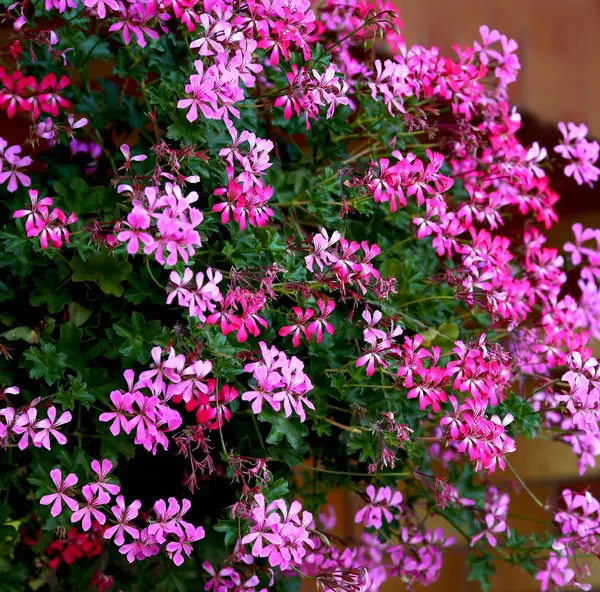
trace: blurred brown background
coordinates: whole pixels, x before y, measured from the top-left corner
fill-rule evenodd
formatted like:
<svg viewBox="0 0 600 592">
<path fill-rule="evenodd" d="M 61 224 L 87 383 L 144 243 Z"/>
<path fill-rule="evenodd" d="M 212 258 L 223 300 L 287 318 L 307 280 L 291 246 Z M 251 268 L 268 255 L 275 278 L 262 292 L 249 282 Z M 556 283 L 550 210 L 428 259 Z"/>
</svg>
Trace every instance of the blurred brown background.
<svg viewBox="0 0 600 592">
<path fill-rule="evenodd" d="M 408 44 L 437 45 L 445 54 L 450 54 L 450 44 L 470 44 L 479 37 L 478 28 L 485 24 L 516 40 L 519 45 L 518 53 L 522 68 L 518 81 L 511 86 L 511 100 L 520 107 L 531 112 L 544 121 L 552 123 L 565 119 L 586 123 L 594 136 L 600 136 L 600 0 L 392 0 L 399 9 L 404 25 L 403 32 Z"/>
</svg>

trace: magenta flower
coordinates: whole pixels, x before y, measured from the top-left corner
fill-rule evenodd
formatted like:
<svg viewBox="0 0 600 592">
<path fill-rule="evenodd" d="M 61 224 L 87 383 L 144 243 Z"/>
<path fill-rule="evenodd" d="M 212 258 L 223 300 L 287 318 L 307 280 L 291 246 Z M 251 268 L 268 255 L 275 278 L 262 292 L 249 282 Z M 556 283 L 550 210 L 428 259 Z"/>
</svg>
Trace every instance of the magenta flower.
<svg viewBox="0 0 600 592">
<path fill-rule="evenodd" d="M 507 526 L 505 520 L 497 520 L 493 514 L 487 514 L 485 517 L 485 529 L 476 535 L 471 539 L 470 546 L 474 546 L 476 542 L 485 536 L 490 546 L 494 547 L 498 544 L 494 535 L 503 532 L 507 530 Z"/>
<path fill-rule="evenodd" d="M 216 592 L 226 592 L 230 589 L 239 589 L 241 582 L 240 576 L 233 567 L 224 567 L 218 571 L 208 562 L 203 562 L 202 567 L 208 572 L 211 577 L 204 586 L 204 591 L 213 590 Z M 257 586 L 259 581 L 258 578 L 255 578 Z"/>
<path fill-rule="evenodd" d="M 334 333 L 334 326 L 326 320 L 331 314 L 335 308 L 335 300 L 318 300 L 317 305 L 320 312 L 319 316 L 306 327 L 306 336 L 308 340 L 311 340 L 313 335 L 316 335 L 316 342 L 321 343 L 323 336 L 323 329 L 332 336 Z"/>
<path fill-rule="evenodd" d="M 188 499 L 183 499 L 181 506 L 176 498 L 170 497 L 168 507 L 163 499 L 157 500 L 154 505 L 154 509 L 156 521 L 148 526 L 148 533 L 155 538 L 156 542 L 161 543 L 165 543 L 167 534 L 174 534 L 181 537 L 184 533 L 184 528 L 187 523 L 181 519 L 190 508 L 191 504 Z"/>
<path fill-rule="evenodd" d="M 79 503 L 72 497 L 66 494 L 67 490 L 75 485 L 78 481 L 77 476 L 72 473 L 66 476 L 63 482 L 60 469 L 54 469 L 50 472 L 50 476 L 55 485 L 56 489 L 55 493 L 45 495 L 40 500 L 41 505 L 48 505 L 52 504 L 51 515 L 55 517 L 61 514 L 63 501 L 69 508 L 73 512 L 79 509 Z"/>
<path fill-rule="evenodd" d="M 300 338 L 301 334 L 305 336 L 307 331 L 306 325 L 310 319 L 314 316 L 314 311 L 308 308 L 303 311 L 301 307 L 294 307 L 292 309 L 297 320 L 294 324 L 280 328 L 278 332 L 279 336 L 287 336 L 293 333 L 292 342 L 293 346 L 297 348 L 300 344 Z"/>
<path fill-rule="evenodd" d="M 98 508 L 104 505 L 110 501 L 110 495 L 104 491 L 98 490 L 95 492 L 91 485 L 85 485 L 82 489 L 82 493 L 86 501 L 83 507 L 74 512 L 70 518 L 73 523 L 81 521 L 81 525 L 84 531 L 90 530 L 92 523 L 92 517 L 100 524 L 103 525 L 106 520 L 106 516 Z"/>
<path fill-rule="evenodd" d="M 19 157 L 21 150 L 21 146 L 12 146 L 6 149 L 3 156 L 4 160 L 4 166 L 0 168 L 0 184 L 4 183 L 8 181 L 7 190 L 12 193 L 15 192 L 20 184 L 24 187 L 28 187 L 32 184 L 30 177 L 20 171 L 21 168 L 27 167 L 32 164 L 32 160 L 29 156 Z"/>
<path fill-rule="evenodd" d="M 42 220 L 42 216 L 46 216 L 48 212 L 48 207 L 52 205 L 52 199 L 48 197 L 38 200 L 38 190 L 29 190 L 29 196 L 31 203 L 30 209 L 16 210 L 13 215 L 14 218 L 27 217 L 25 224 L 25 229 L 28 232 L 37 227 Z"/>
<path fill-rule="evenodd" d="M 127 216 L 127 220 L 124 224 L 128 229 L 122 231 L 117 234 L 117 239 L 121 242 L 127 242 L 127 252 L 130 254 L 135 254 L 139 251 L 140 241 L 146 246 L 153 245 L 155 241 L 151 234 L 145 231 L 150 228 L 150 217 L 147 211 L 141 208 L 134 208 Z"/>
<path fill-rule="evenodd" d="M 160 551 L 160 547 L 156 543 L 153 537 L 147 533 L 149 529 L 145 528 L 139 531 L 139 536 L 129 543 L 124 544 L 119 547 L 119 552 L 126 556 L 128 562 L 131 563 L 136 560 L 144 560 L 149 557 L 157 555 Z"/>
<path fill-rule="evenodd" d="M 363 522 L 366 527 L 373 527 L 377 529 L 382 527 L 384 518 L 389 524 L 393 519 L 392 510 L 400 508 L 403 498 L 401 492 L 397 491 L 393 491 L 390 487 L 382 487 L 376 490 L 373 485 L 369 485 L 366 490 L 369 501 L 365 506 L 358 511 L 355 517 L 355 523 Z"/>
<path fill-rule="evenodd" d="M 95 482 L 90 484 L 91 489 L 95 493 L 99 490 L 103 490 L 112 495 L 117 495 L 120 490 L 120 486 L 107 482 L 108 475 L 114 466 L 111 461 L 107 459 L 104 459 L 100 462 L 94 459 L 91 463 L 92 470 L 97 474 L 97 478 Z"/>
<path fill-rule="evenodd" d="M 46 419 L 39 421 L 35 424 L 35 429 L 39 430 L 33 438 L 33 442 L 37 446 L 41 445 L 50 451 L 50 435 L 52 435 L 60 445 L 64 445 L 67 441 L 66 436 L 57 430 L 58 427 L 71 421 L 72 417 L 70 412 L 66 411 L 61 414 L 59 418 L 56 418 L 57 412 L 55 407 L 51 406 L 48 410 Z"/>
<path fill-rule="evenodd" d="M 282 539 L 277 531 L 282 517 L 276 512 L 272 512 L 268 513 L 265 504 L 264 496 L 261 494 L 257 494 L 254 499 L 255 504 L 251 512 L 251 515 L 254 522 L 250 528 L 250 532 L 242 538 L 242 545 L 253 543 L 252 550 L 252 555 L 257 558 L 262 556 L 264 544 L 278 545 L 282 544 Z"/>
<path fill-rule="evenodd" d="M 119 11 L 119 6 L 116 0 L 83 0 L 84 5 L 89 8 L 95 8 L 100 19 L 104 19 L 106 16 L 106 6 L 107 6 L 114 11 Z"/>
<path fill-rule="evenodd" d="M 179 540 L 167 543 L 166 548 L 167 554 L 173 561 L 179 567 L 184 561 L 184 555 L 188 557 L 190 556 L 193 549 L 191 543 L 195 542 L 204 538 L 206 534 L 202 526 L 195 527 L 191 524 L 185 522 L 184 527 L 184 531 L 179 536 Z"/>
<path fill-rule="evenodd" d="M 572 583 L 575 577 L 575 571 L 569 567 L 569 557 L 560 557 L 552 552 L 546 563 L 545 568 L 536 574 L 535 579 L 540 581 L 541 588 L 542 592 L 546 592 L 552 584 L 552 588 L 567 586 Z"/>
<path fill-rule="evenodd" d="M 137 499 L 127 507 L 123 496 L 119 495 L 116 499 L 116 505 L 112 506 L 111 510 L 117 522 L 117 524 L 107 529 L 104 533 L 104 538 L 109 539 L 114 538 L 114 543 L 118 546 L 124 545 L 125 537 L 125 533 L 129 534 L 134 539 L 140 538 L 140 531 L 136 527 L 131 525 L 131 522 L 138 516 L 138 512 L 141 506 L 141 502 Z"/>
<path fill-rule="evenodd" d="M 112 421 L 110 428 L 111 433 L 115 436 L 119 434 L 121 429 L 129 433 L 127 430 L 128 426 L 128 415 L 133 413 L 133 409 L 132 405 L 134 399 L 132 394 L 128 392 L 123 394 L 121 391 L 116 390 L 111 392 L 110 399 L 114 407 L 114 411 L 102 413 L 99 417 L 99 421 L 104 422 Z"/>
<path fill-rule="evenodd" d="M 19 450 L 23 450 L 28 447 L 31 439 L 31 443 L 35 445 L 35 439 L 36 433 L 35 428 L 37 424 L 37 409 L 34 407 L 30 407 L 23 413 L 18 416 L 15 420 L 13 430 L 15 434 L 22 434 L 22 435 L 18 443 Z M 41 443 L 37 445 L 41 447 Z"/>
</svg>

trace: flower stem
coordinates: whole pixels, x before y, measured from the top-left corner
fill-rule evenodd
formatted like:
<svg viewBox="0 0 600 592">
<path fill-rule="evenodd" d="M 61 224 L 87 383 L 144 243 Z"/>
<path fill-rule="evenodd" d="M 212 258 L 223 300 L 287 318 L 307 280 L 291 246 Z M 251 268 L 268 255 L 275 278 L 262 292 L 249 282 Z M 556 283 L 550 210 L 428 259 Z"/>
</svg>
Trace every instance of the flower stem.
<svg viewBox="0 0 600 592">
<path fill-rule="evenodd" d="M 312 471 L 335 475 L 357 477 L 404 477 L 411 476 L 412 472 L 375 473 L 367 473 L 347 471 L 339 471 L 310 466 L 306 464 L 302 464 L 301 467 Z"/>
<path fill-rule="evenodd" d="M 520 484 L 526 492 L 539 507 L 546 509 L 546 505 L 540 501 L 524 482 L 523 480 L 513 467 L 509 461 L 505 459 L 507 465 L 513 473 L 517 479 Z"/>
</svg>

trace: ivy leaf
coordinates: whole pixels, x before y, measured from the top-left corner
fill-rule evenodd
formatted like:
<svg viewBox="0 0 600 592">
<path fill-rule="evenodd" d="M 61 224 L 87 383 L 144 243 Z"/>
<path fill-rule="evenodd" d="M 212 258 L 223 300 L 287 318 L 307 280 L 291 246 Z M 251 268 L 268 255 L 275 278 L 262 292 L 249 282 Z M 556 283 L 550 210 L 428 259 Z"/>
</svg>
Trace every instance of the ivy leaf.
<svg viewBox="0 0 600 592">
<path fill-rule="evenodd" d="M 101 250 L 100 252 L 91 254 L 85 263 L 79 256 L 74 257 L 70 263 L 70 266 L 73 271 L 72 281 L 77 282 L 93 281 L 99 285 L 103 292 L 119 297 L 123 295 L 123 289 L 121 282 L 127 279 L 132 271 L 132 267 L 129 262 L 117 259 L 113 257 L 105 250 Z"/>
<path fill-rule="evenodd" d="M 496 569 L 492 562 L 492 556 L 488 553 L 477 555 L 471 551 L 467 558 L 467 564 L 469 567 L 468 581 L 478 582 L 480 585 L 483 592 L 488 592 L 492 589 L 490 579 L 495 573 Z"/>
<path fill-rule="evenodd" d="M 541 426 L 540 415 L 533 408 L 531 404 L 512 391 L 509 396 L 498 405 L 497 412 L 500 418 L 504 418 L 509 413 L 513 415 L 514 419 L 512 423 L 508 425 L 508 430 L 514 434 L 522 434 L 528 438 L 534 438 Z"/>
<path fill-rule="evenodd" d="M 153 345 L 162 345 L 166 344 L 167 339 L 166 335 L 161 336 L 161 326 L 160 321 L 156 320 L 151 322 L 147 322 L 142 314 L 136 311 L 132 315 L 130 322 L 123 322 L 113 325 L 114 332 L 125 339 L 119 349 L 119 353 L 127 357 L 133 358 L 142 363 L 147 362 L 150 356 L 150 351 Z"/>
<path fill-rule="evenodd" d="M 270 484 L 266 492 L 264 492 L 267 503 L 270 503 L 276 499 L 281 498 L 285 496 L 289 493 L 289 487 L 288 483 L 285 479 L 281 478 L 276 481 L 271 483 Z"/>
<path fill-rule="evenodd" d="M 88 320 L 92 313 L 92 311 L 76 302 L 71 302 L 69 305 L 69 317 L 71 321 L 76 327 L 80 327 L 82 325 Z"/>
<path fill-rule="evenodd" d="M 33 344 L 39 342 L 39 333 L 33 329 L 23 326 L 19 326 L 11 329 L 5 332 L 0 334 L 0 338 L 6 339 L 8 341 L 15 341 L 22 340 L 28 343 Z"/>
<path fill-rule="evenodd" d="M 309 432 L 308 428 L 296 418 L 286 418 L 282 413 L 278 413 L 270 409 L 263 409 L 258 419 L 263 422 L 271 423 L 271 430 L 266 440 L 267 444 L 277 445 L 285 438 L 292 448 L 297 449 L 302 445 L 303 438 L 307 436 Z"/>
<path fill-rule="evenodd" d="M 82 350 L 81 341 L 83 337 L 83 330 L 76 327 L 72 320 L 60 326 L 60 337 L 57 344 L 59 351 L 67 358 L 67 366 L 78 372 L 84 372 L 86 365 L 86 352 Z"/>
<path fill-rule="evenodd" d="M 22 355 L 30 364 L 29 376 L 34 379 L 44 379 L 48 385 L 52 385 L 62 377 L 67 364 L 67 356 L 63 353 L 57 352 L 55 345 L 46 341 L 38 348 L 31 347 Z"/>
<path fill-rule="evenodd" d="M 56 278 L 54 273 L 45 272 L 43 277 L 34 277 L 33 280 L 37 287 L 31 293 L 29 298 L 31 305 L 37 307 L 46 304 L 50 314 L 55 314 L 62 310 L 69 302 L 69 295 L 67 291 L 63 289 L 57 289 Z"/>
<path fill-rule="evenodd" d="M 226 520 L 220 519 L 214 527 L 213 526 L 214 530 L 218 532 L 225 533 L 225 545 L 227 545 L 234 541 L 238 534 L 238 522 L 235 520 Z"/>
<path fill-rule="evenodd" d="M 55 400 L 65 409 L 73 409 L 76 401 L 88 408 L 96 399 L 88 390 L 87 384 L 78 377 L 71 375 L 68 378 L 69 384 L 67 388 L 59 387 L 59 389 L 55 396 Z"/>
<path fill-rule="evenodd" d="M 130 302 L 138 305 L 148 299 L 155 304 L 164 304 L 164 296 L 157 291 L 155 285 L 150 284 L 150 275 L 146 268 L 142 268 L 138 273 L 130 275 L 126 280 L 131 287 L 124 292 L 124 298 Z"/>
<path fill-rule="evenodd" d="M 105 187 L 99 186 L 95 187 L 91 187 L 81 178 L 73 178 L 63 181 L 58 181 L 53 184 L 54 192 L 59 198 L 59 203 L 64 209 L 77 212 L 79 215 L 92 213 L 111 205 L 111 200 L 109 196 L 109 190 Z"/>
</svg>

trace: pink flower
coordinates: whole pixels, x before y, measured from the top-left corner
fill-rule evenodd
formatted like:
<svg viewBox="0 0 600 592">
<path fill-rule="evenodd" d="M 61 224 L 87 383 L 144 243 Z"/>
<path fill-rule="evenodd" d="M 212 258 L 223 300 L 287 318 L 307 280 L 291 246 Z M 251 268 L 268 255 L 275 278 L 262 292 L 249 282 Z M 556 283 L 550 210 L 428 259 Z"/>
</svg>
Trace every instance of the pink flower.
<svg viewBox="0 0 600 592">
<path fill-rule="evenodd" d="M 485 536 L 490 546 L 494 547 L 498 544 L 494 535 L 503 532 L 507 530 L 507 526 L 505 520 L 496 520 L 495 516 L 491 514 L 487 514 L 485 517 L 485 529 L 481 532 L 473 537 L 471 540 L 470 547 L 474 546 L 476 542 Z"/>
<path fill-rule="evenodd" d="M 133 395 L 129 393 L 124 394 L 120 391 L 111 391 L 110 398 L 114 406 L 114 411 L 102 413 L 99 417 L 99 421 L 104 422 L 113 421 L 110 427 L 110 430 L 114 437 L 120 433 L 121 428 L 125 431 L 127 431 L 128 421 L 126 414 L 133 414 L 133 409 L 132 405 L 133 401 Z"/>
<path fill-rule="evenodd" d="M 334 333 L 334 326 L 326 320 L 331 314 L 335 308 L 335 300 L 318 300 L 317 303 L 320 313 L 318 317 L 306 327 L 306 336 L 309 341 L 313 338 L 311 337 L 316 334 L 316 342 L 319 343 L 322 341 L 323 333 L 323 329 L 332 336 Z"/>
<path fill-rule="evenodd" d="M 373 485 L 369 485 L 365 491 L 370 501 L 362 508 L 358 511 L 355 517 L 355 523 L 363 522 L 366 527 L 373 527 L 377 529 L 381 528 L 383 523 L 383 517 L 389 524 L 393 519 L 393 515 L 390 509 L 398 509 L 401 505 L 403 497 L 399 491 L 394 491 L 389 487 L 381 487 L 377 491 Z"/>
<path fill-rule="evenodd" d="M 83 0 L 84 5 L 89 8 L 96 8 L 99 19 L 104 19 L 106 16 L 106 6 L 110 7 L 114 11 L 118 11 L 119 9 L 118 3 L 114 0 Z"/>
<path fill-rule="evenodd" d="M 107 479 L 108 475 L 114 466 L 111 461 L 107 459 L 103 459 L 101 464 L 96 460 L 91 461 L 91 468 L 97 475 L 96 481 L 90 485 L 94 493 L 99 490 L 103 490 L 112 495 L 117 495 L 120 490 L 120 486 L 108 482 Z"/>
<path fill-rule="evenodd" d="M 56 492 L 42 497 L 40 501 L 41 505 L 48 505 L 52 504 L 51 515 L 55 517 L 61 514 L 62 510 L 62 502 L 64 501 L 71 511 L 76 511 L 79 507 L 78 502 L 72 497 L 66 494 L 66 491 L 77 483 L 78 479 L 76 475 L 72 473 L 66 476 L 63 482 L 60 469 L 54 469 L 50 472 L 50 476 L 56 487 Z"/>
<path fill-rule="evenodd" d="M 286 326 L 279 329 L 278 334 L 281 336 L 287 336 L 293 333 L 292 342 L 293 346 L 297 348 L 300 344 L 300 335 L 303 334 L 306 336 L 306 324 L 314 315 L 314 311 L 308 308 L 304 312 L 301 307 L 293 307 L 292 309 L 297 319 L 294 325 Z"/>
<path fill-rule="evenodd" d="M 50 406 L 47 413 L 47 418 L 37 422 L 34 429 L 41 430 L 33 437 L 33 441 L 36 446 L 41 445 L 50 451 L 50 435 L 54 436 L 54 437 L 59 444 L 63 445 L 67 442 L 67 438 L 57 430 L 58 427 L 71 421 L 72 417 L 70 412 L 68 411 L 63 412 L 58 419 L 56 418 L 57 412 L 55 406 Z"/>
<path fill-rule="evenodd" d="M 180 537 L 184 535 L 184 528 L 187 523 L 181 519 L 185 514 L 191 508 L 191 504 L 189 500 L 183 498 L 181 506 L 175 497 L 171 497 L 168 501 L 168 508 L 163 499 L 155 501 L 154 508 L 154 512 L 157 520 L 148 526 L 148 533 L 155 538 L 156 542 L 161 544 L 166 542 L 166 535 L 173 534 Z"/>
<path fill-rule="evenodd" d="M 218 571 L 208 562 L 203 562 L 202 567 L 212 576 L 207 582 L 204 587 L 204 591 L 213 590 L 216 592 L 226 592 L 230 589 L 239 589 L 241 582 L 240 576 L 233 567 L 224 567 Z M 255 583 L 258 584 L 258 578 Z"/>
<path fill-rule="evenodd" d="M 330 265 L 336 262 L 337 258 L 328 250 L 340 240 L 341 236 L 339 232 L 335 231 L 330 238 L 326 230 L 323 227 L 320 232 L 313 237 L 313 247 L 311 253 L 305 257 L 306 266 L 312 273 L 315 262 L 322 272 L 324 265 Z"/>
<path fill-rule="evenodd" d="M 542 592 L 544 592 L 549 589 L 550 585 L 558 587 L 568 586 L 574 580 L 575 574 L 574 570 L 569 567 L 569 557 L 558 557 L 555 553 L 551 553 L 546 563 L 545 568 L 536 574 L 535 579 L 540 581 Z"/>
<path fill-rule="evenodd" d="M 116 499 L 116 505 L 112 506 L 111 510 L 117 522 L 117 524 L 107 529 L 104 533 L 104 538 L 109 539 L 114 538 L 114 543 L 118 546 L 124 545 L 125 537 L 125 533 L 129 534 L 134 539 L 138 539 L 140 535 L 139 530 L 130 523 L 138 516 L 138 512 L 141 506 L 141 502 L 137 499 L 127 507 L 123 496 L 119 495 Z"/>
<path fill-rule="evenodd" d="M 150 226 L 150 216 L 143 208 L 135 208 L 127 215 L 127 221 L 123 224 L 129 229 L 121 231 L 117 235 L 117 239 L 122 242 L 127 242 L 127 253 L 132 254 L 138 253 L 140 240 L 146 247 L 154 244 L 154 239 L 151 234 L 145 232 Z"/>
<path fill-rule="evenodd" d="M 127 170 L 131 168 L 131 162 L 142 162 L 146 160 L 147 156 L 142 154 L 138 155 L 132 156 L 130 147 L 126 144 L 122 144 L 120 147 L 121 152 L 125 158 L 125 163 L 119 168 Z"/>
<path fill-rule="evenodd" d="M 27 217 L 25 224 L 25 229 L 28 232 L 38 226 L 43 219 L 42 217 L 48 215 L 48 207 L 52 205 L 52 199 L 48 197 L 38 200 L 38 190 L 29 190 L 29 196 L 31 203 L 30 209 L 16 210 L 13 215 L 14 218 Z"/>
<path fill-rule="evenodd" d="M 94 491 L 91 485 L 85 485 L 82 489 L 82 493 L 86 501 L 83 507 L 74 512 L 71 517 L 71 521 L 74 523 L 81 520 L 81 524 L 84 531 L 90 530 L 92 517 L 101 525 L 105 524 L 106 516 L 98 508 L 110 501 L 110 495 L 104 491 L 100 490 Z"/>
<path fill-rule="evenodd" d="M 12 146 L 5 151 L 3 156 L 4 160 L 4 167 L 0 167 L 0 184 L 8 181 L 7 190 L 12 193 L 18 189 L 19 183 L 25 187 L 29 187 L 31 183 L 30 177 L 18 170 L 32 164 L 32 160 L 28 155 L 22 158 L 17 155 L 21 152 L 21 146 Z M 7 164 L 9 170 L 2 170 L 7 168 Z"/>
<path fill-rule="evenodd" d="M 257 558 L 262 556 L 263 548 L 263 543 L 278 545 L 282 543 L 282 538 L 277 532 L 277 527 L 281 521 L 281 516 L 275 512 L 271 512 L 268 516 L 265 506 L 264 496 L 261 494 L 257 494 L 254 499 L 255 504 L 251 512 L 251 515 L 254 522 L 250 529 L 249 533 L 243 537 L 241 541 L 243 545 L 253 543 L 252 550 L 252 555 Z"/>
<path fill-rule="evenodd" d="M 184 555 L 188 557 L 190 556 L 193 549 L 191 543 L 203 539 L 205 536 L 205 532 L 202 526 L 195 527 L 191 524 L 185 523 L 184 528 L 184 532 L 179 536 L 179 540 L 170 542 L 166 546 L 167 555 L 174 561 L 175 565 L 180 566 L 184 560 Z"/>
</svg>

